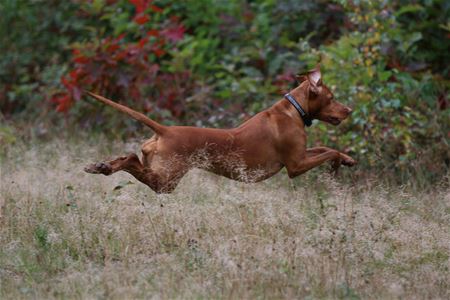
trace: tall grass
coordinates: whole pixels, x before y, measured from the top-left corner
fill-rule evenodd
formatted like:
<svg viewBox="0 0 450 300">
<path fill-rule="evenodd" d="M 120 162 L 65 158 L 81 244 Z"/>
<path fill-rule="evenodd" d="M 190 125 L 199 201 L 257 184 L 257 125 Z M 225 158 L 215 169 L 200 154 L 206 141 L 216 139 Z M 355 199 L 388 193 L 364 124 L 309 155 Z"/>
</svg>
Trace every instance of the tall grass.
<svg viewBox="0 0 450 300">
<path fill-rule="evenodd" d="M 137 144 L 112 144 L 101 140 L 96 142 L 81 142 L 55 141 L 39 145 L 9 147 L 1 156 L 0 299 L 43 298 L 276 298 L 368 298 L 379 299 L 450 298 L 450 193 L 446 182 L 437 182 L 425 191 L 413 186 L 389 186 L 377 178 L 344 183 L 329 176 L 323 168 L 292 181 L 283 173 L 259 184 L 243 184 L 200 171 L 193 171 L 186 176 L 173 194 L 159 196 L 126 173 L 118 173 L 108 177 L 82 173 L 84 165 L 138 148 Z"/>
</svg>

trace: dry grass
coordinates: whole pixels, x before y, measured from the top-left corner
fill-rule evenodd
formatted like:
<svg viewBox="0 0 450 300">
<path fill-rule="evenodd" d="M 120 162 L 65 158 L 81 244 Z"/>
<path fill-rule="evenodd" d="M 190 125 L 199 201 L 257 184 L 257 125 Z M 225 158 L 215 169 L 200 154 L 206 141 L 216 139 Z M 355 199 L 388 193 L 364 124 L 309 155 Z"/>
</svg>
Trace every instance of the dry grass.
<svg viewBox="0 0 450 300">
<path fill-rule="evenodd" d="M 421 192 L 411 187 L 386 187 L 375 181 L 352 185 L 340 183 L 326 176 L 314 177 L 322 171 L 303 176 L 291 183 L 285 173 L 259 184 L 243 184 L 198 171 L 191 172 L 172 195 L 158 196 L 124 172 L 108 177 L 82 173 L 83 166 L 110 153 L 122 154 L 124 147 L 137 149 L 132 145 L 89 146 L 85 143 L 66 143 L 59 141 L 40 146 L 11 148 L 1 161 L 0 299 L 38 298 L 271 298 L 366 298 L 381 299 L 450 298 L 450 194 L 446 185 L 437 183 L 434 189 Z"/>
</svg>

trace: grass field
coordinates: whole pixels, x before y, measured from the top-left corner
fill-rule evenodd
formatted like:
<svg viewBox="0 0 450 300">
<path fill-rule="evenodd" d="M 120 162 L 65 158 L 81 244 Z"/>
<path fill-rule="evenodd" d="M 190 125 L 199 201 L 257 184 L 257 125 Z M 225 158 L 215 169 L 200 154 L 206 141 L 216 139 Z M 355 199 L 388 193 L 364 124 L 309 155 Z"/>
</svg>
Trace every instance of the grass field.
<svg viewBox="0 0 450 300">
<path fill-rule="evenodd" d="M 56 141 L 31 147 L 20 145 L 5 149 L 1 159 L 0 277 L 0 299 L 92 298 L 111 299 L 140 298 L 259 298 L 276 299 L 280 298 L 411 299 L 450 299 L 450 192 L 448 188 L 448 178 L 427 188 L 419 188 L 412 183 L 404 186 L 388 185 L 376 177 L 351 183 L 330 177 L 324 167 L 291 181 L 284 172 L 259 184 L 243 184 L 200 171 L 193 171 L 184 178 L 174 194 L 158 196 L 124 172 L 109 177 L 85 174 L 82 170 L 84 165 L 112 155 L 139 149 L 136 143 L 111 145 L 105 141 L 89 142 L 74 142 Z M 340 176 L 344 178 L 351 173 L 344 171 Z"/>
</svg>

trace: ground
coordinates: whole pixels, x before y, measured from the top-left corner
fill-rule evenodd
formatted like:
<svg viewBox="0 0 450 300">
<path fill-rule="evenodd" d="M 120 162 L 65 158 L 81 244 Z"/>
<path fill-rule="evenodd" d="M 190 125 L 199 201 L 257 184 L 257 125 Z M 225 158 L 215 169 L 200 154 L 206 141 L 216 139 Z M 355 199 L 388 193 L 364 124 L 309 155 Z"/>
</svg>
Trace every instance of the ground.
<svg viewBox="0 0 450 300">
<path fill-rule="evenodd" d="M 98 139 L 91 142 L 56 141 L 32 145 L 16 145 L 2 149 L 1 164 L 0 275 L 0 299 L 95 298 L 121 299 L 126 298 L 297 298 L 406 299 L 423 298 L 450 299 L 450 192 L 446 180 L 427 187 L 420 187 L 412 183 L 401 186 L 392 185 L 375 176 L 353 182 L 332 178 L 323 167 L 291 181 L 284 172 L 259 184 L 242 184 L 201 171 L 190 172 L 172 195 L 157 195 L 126 173 L 109 176 L 85 174 L 82 167 L 110 155 L 121 155 L 127 151 L 140 149 L 136 143 L 112 143 Z M 345 171 L 340 176 L 346 176 L 352 171 Z"/>
</svg>

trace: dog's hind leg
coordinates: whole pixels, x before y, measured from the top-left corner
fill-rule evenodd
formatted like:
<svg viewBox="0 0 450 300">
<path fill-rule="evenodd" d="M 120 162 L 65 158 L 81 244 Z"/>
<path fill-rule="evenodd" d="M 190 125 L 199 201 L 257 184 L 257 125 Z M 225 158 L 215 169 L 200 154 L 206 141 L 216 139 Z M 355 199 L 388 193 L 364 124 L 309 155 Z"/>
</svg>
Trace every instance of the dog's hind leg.
<svg viewBox="0 0 450 300">
<path fill-rule="evenodd" d="M 132 153 L 125 156 L 122 156 L 110 161 L 91 164 L 84 168 L 85 172 L 93 174 L 97 174 L 110 175 L 114 173 L 125 169 L 130 166 L 139 167 L 140 163 L 139 159 L 136 154 Z"/>
<path fill-rule="evenodd" d="M 156 174 L 151 168 L 143 166 L 136 154 L 133 153 L 126 156 L 122 156 L 116 159 L 106 162 L 102 162 L 89 165 L 84 169 L 87 173 L 96 174 L 110 175 L 118 171 L 125 171 L 131 174 L 137 179 L 148 186 L 157 193 L 170 193 L 174 190 L 181 179 L 187 171 L 187 169 L 181 168 L 174 170 L 168 170 L 171 172 L 164 172 L 164 174 Z"/>
</svg>

